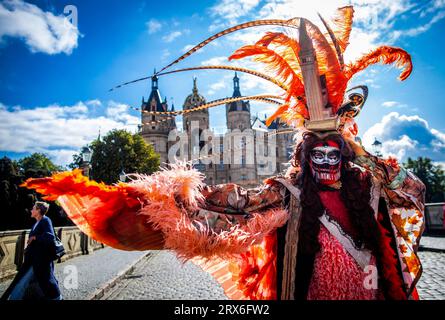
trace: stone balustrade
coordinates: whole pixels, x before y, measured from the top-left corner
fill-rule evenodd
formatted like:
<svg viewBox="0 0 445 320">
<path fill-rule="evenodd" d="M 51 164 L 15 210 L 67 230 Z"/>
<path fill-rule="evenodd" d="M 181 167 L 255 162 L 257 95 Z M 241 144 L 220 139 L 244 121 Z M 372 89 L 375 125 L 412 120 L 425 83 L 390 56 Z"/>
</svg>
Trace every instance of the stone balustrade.
<svg viewBox="0 0 445 320">
<path fill-rule="evenodd" d="M 23 262 L 24 256 L 24 251 L 29 235 L 30 230 L 14 230 L 12 231 L 0 231 L 0 281 L 14 276 Z M 66 253 L 58 262 L 62 262 L 74 257 L 84 254 L 88 254 L 104 247 L 104 245 L 90 238 L 80 231 L 77 227 L 73 226 L 74 227 L 63 227 L 55 228 L 56 233 L 63 243 Z"/>
</svg>

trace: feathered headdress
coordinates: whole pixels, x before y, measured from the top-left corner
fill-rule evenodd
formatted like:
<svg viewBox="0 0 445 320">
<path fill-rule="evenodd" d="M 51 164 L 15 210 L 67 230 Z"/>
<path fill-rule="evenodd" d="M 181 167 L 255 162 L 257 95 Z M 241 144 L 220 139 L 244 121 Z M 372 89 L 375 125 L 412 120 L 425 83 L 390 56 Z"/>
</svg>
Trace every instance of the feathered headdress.
<svg viewBox="0 0 445 320">
<path fill-rule="evenodd" d="M 244 72 L 264 79 L 278 86 L 284 91 L 281 96 L 267 94 L 219 99 L 186 111 L 190 112 L 238 100 L 255 100 L 278 104 L 277 110 L 265 121 L 267 125 L 278 118 L 289 125 L 296 127 L 303 126 L 310 130 L 319 131 L 336 130 L 344 134 L 357 135 L 357 127 L 353 119 L 360 111 L 367 97 L 367 89 L 364 85 L 348 90 L 361 89 L 361 93 L 353 92 L 344 99 L 349 80 L 357 73 L 376 63 L 390 64 L 394 63 L 403 70 L 398 79 L 405 80 L 412 72 L 412 64 L 410 55 L 402 49 L 388 46 L 380 46 L 352 63 L 344 64 L 343 55 L 349 43 L 354 11 L 352 6 L 339 8 L 329 23 L 319 15 L 326 30 L 324 34 L 315 24 L 305 18 L 257 20 L 241 24 L 222 31 L 208 38 L 157 72 L 154 76 L 160 76 L 177 72 L 208 69 L 222 69 Z M 265 65 L 265 72 L 232 66 L 203 66 L 167 71 L 173 65 L 183 60 L 209 43 L 222 36 L 243 29 L 265 25 L 283 26 L 298 31 L 298 38 L 282 32 L 268 32 L 254 44 L 246 45 L 236 50 L 228 59 L 233 60 L 249 57 Z M 181 112 L 146 112 L 150 113 L 175 115 Z M 146 77 L 122 84 L 116 87 L 150 78 Z"/>
</svg>

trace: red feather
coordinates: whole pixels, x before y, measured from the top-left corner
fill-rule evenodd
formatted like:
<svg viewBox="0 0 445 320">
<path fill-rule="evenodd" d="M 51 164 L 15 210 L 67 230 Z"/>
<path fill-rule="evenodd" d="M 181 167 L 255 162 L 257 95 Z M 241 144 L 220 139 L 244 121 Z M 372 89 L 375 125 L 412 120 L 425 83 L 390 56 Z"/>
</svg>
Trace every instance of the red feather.
<svg viewBox="0 0 445 320">
<path fill-rule="evenodd" d="M 253 300 L 276 300 L 276 289 L 277 285 L 276 280 L 276 271 L 277 246 L 276 231 L 264 238 L 263 242 L 259 245 L 251 246 L 249 251 L 241 255 L 239 261 L 230 263 L 230 271 L 232 274 L 232 280 L 238 283 L 237 288 L 242 291 L 245 296 Z"/>
</svg>

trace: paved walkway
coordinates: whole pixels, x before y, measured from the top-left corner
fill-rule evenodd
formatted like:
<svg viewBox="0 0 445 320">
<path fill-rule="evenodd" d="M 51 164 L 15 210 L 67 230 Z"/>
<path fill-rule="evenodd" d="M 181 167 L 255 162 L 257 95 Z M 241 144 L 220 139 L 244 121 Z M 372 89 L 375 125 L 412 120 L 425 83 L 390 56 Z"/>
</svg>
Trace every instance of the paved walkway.
<svg viewBox="0 0 445 320">
<path fill-rule="evenodd" d="M 172 300 L 176 299 L 181 300 L 220 300 L 227 299 L 222 288 L 213 277 L 191 262 L 184 264 L 180 263 L 173 253 L 169 251 L 152 251 L 150 255 L 140 261 L 136 266 L 134 270 L 116 284 L 112 291 L 105 295 L 102 299 L 107 300 Z"/>
<path fill-rule="evenodd" d="M 445 252 L 445 237 L 440 237 L 424 236 L 423 238 L 422 236 L 420 243 L 420 247 L 421 249 L 434 250 L 441 250 Z"/>
<path fill-rule="evenodd" d="M 77 257 L 60 264 L 56 264 L 56 275 L 65 300 L 80 300 L 87 299 L 95 292 L 113 279 L 121 272 L 134 264 L 134 269 L 118 280 L 112 288 L 106 291 L 102 299 L 124 300 L 163 299 L 226 299 L 222 289 L 212 277 L 190 262 L 183 265 L 176 259 L 174 254 L 168 251 L 130 252 L 117 250 L 107 247 L 91 254 Z M 417 286 L 421 299 L 445 299 L 445 252 L 436 249 L 445 249 L 445 238 L 424 237 L 421 241 L 424 250 L 419 253 L 423 266 L 424 272 Z M 10 281 L 0 282 L 0 295 L 6 289 Z M 71 288 L 76 284 L 72 277 L 77 274 L 77 288 Z"/>
<path fill-rule="evenodd" d="M 159 251 L 153 255 L 142 259 L 130 273 L 125 277 L 116 283 L 112 291 L 111 291 L 100 299 L 107 300 L 149 300 L 153 299 L 162 300 L 178 299 L 185 300 L 197 299 L 195 300 L 227 299 L 224 294 L 222 289 L 212 277 L 190 262 L 182 266 L 172 253 L 167 251 Z M 423 300 L 445 300 L 445 253 L 431 252 L 420 252 L 419 255 L 423 265 L 424 272 L 417 286 L 420 298 Z"/>
<path fill-rule="evenodd" d="M 135 263 L 139 259 L 148 252 L 132 251 L 124 251 L 118 250 L 108 247 L 98 250 L 89 255 L 82 255 L 68 260 L 62 263 L 55 264 L 55 274 L 58 281 L 64 299 L 69 300 L 82 300 L 86 298 L 110 280 L 117 276 L 119 272 L 125 269 L 129 266 Z M 11 280 L 0 282 L 0 295 L 4 292 L 9 285 Z M 76 272 L 77 274 L 77 289 L 76 286 Z"/>
<path fill-rule="evenodd" d="M 445 253 L 433 252 L 423 252 L 423 251 L 418 253 L 421 260 L 423 268 L 423 273 L 417 285 L 417 289 L 420 297 L 423 300 L 445 300 Z"/>
</svg>

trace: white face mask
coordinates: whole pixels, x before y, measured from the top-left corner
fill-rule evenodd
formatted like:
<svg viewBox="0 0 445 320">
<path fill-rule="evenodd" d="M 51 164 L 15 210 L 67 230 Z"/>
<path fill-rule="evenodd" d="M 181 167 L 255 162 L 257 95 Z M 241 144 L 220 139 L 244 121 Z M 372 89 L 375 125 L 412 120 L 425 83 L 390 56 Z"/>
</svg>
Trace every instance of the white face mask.
<svg viewBox="0 0 445 320">
<path fill-rule="evenodd" d="M 320 146 L 314 148 L 310 153 L 310 165 L 312 173 L 316 180 L 319 182 L 327 184 L 334 183 L 340 179 L 341 153 L 339 148 L 331 146 Z"/>
</svg>

